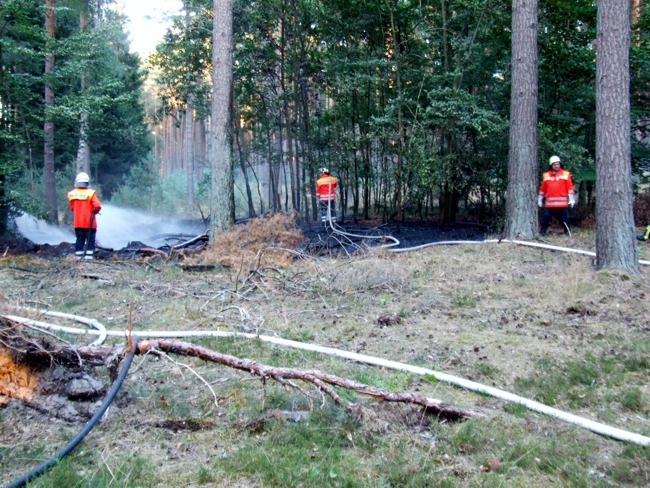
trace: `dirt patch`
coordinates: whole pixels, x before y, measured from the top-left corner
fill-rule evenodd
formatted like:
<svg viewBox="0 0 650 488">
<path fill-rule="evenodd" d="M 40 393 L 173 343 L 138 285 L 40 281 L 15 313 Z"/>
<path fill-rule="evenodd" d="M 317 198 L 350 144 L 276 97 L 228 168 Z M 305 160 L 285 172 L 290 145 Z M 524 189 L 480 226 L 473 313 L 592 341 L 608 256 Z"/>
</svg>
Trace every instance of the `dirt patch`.
<svg viewBox="0 0 650 488">
<path fill-rule="evenodd" d="M 24 401 L 31 401 L 36 394 L 39 383 L 33 368 L 25 364 L 18 364 L 8 349 L 0 347 L 0 394 L 9 397 Z"/>
</svg>

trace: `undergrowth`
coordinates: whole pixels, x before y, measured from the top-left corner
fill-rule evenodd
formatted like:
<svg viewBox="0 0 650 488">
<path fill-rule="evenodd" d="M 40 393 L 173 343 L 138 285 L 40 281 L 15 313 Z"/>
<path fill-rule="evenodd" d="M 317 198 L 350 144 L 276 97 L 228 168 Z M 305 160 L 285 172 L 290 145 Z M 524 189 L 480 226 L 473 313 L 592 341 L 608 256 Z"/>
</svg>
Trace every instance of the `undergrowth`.
<svg viewBox="0 0 650 488">
<path fill-rule="evenodd" d="M 204 264 L 220 263 L 236 269 L 242 268 L 246 271 L 262 266 L 286 266 L 295 256 L 285 250 L 294 250 L 303 238 L 302 234 L 296 223 L 296 215 L 290 214 L 277 213 L 269 216 L 252 219 L 243 225 L 237 226 L 230 231 L 215 237 L 211 242 L 208 249 L 197 257 L 193 262 Z"/>
</svg>

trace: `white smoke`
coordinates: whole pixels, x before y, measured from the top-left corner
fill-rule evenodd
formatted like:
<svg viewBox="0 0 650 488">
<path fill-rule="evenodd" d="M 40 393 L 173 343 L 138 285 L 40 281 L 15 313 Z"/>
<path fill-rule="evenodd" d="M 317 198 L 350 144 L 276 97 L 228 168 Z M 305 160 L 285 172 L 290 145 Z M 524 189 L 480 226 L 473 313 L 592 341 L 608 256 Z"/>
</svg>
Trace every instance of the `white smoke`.
<svg viewBox="0 0 650 488">
<path fill-rule="evenodd" d="M 55 245 L 64 242 L 75 242 L 75 238 L 74 231 L 58 227 L 47 223 L 29 214 L 24 214 L 15 218 L 15 223 L 18 230 L 21 234 L 36 244 L 48 244 Z"/>
<path fill-rule="evenodd" d="M 176 241 L 168 236 L 180 236 L 193 237 L 203 233 L 206 229 L 205 225 L 195 223 L 165 219 L 134 210 L 117 207 L 109 204 L 102 204 L 102 211 L 96 216 L 97 222 L 97 244 L 107 248 L 120 249 L 127 246 L 129 242 L 138 241 L 154 247 L 159 247 L 165 244 L 175 245 Z M 28 214 L 24 214 L 15 220 L 18 229 L 21 234 L 35 243 L 56 245 L 62 242 L 75 243 L 74 231 L 70 225 L 68 230 L 51 225 Z"/>
</svg>

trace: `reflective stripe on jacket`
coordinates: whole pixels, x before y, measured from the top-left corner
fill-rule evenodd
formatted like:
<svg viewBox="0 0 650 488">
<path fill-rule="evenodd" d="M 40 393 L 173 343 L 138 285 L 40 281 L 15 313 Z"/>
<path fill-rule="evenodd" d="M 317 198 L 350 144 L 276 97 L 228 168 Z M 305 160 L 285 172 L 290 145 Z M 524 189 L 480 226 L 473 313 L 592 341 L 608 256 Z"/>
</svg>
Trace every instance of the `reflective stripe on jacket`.
<svg viewBox="0 0 650 488">
<path fill-rule="evenodd" d="M 337 183 L 337 178 L 330 176 L 325 176 L 325 175 L 317 180 L 317 187 L 316 192 L 321 202 L 322 201 L 331 201 L 335 200 L 335 191 Z"/>
<path fill-rule="evenodd" d="M 545 198 L 545 208 L 561 208 L 568 207 L 568 194 L 574 195 L 573 185 L 570 172 L 560 169 L 557 173 L 550 171 L 543 173 L 542 182 L 539 191 L 539 195 Z"/>
<path fill-rule="evenodd" d="M 74 215 L 73 227 L 88 229 L 91 223 L 91 217 L 94 211 L 96 213 L 101 210 L 101 205 L 95 190 L 88 188 L 76 188 L 68 193 L 70 208 Z M 96 219 L 92 219 L 92 228 L 96 230 L 97 226 Z"/>
</svg>

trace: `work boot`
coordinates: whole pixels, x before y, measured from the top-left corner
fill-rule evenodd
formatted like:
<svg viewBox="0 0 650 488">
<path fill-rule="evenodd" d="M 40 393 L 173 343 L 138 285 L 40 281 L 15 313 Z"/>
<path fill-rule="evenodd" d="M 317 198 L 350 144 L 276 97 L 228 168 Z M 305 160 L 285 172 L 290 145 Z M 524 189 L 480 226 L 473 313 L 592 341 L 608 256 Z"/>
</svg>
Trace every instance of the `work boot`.
<svg viewBox="0 0 650 488">
<path fill-rule="evenodd" d="M 84 252 L 82 251 L 76 251 L 75 253 L 75 257 L 79 260 L 83 259 L 84 256 Z"/>
<path fill-rule="evenodd" d="M 94 259 L 93 252 L 94 251 L 86 251 L 84 258 L 84 260 L 92 260 Z"/>
<path fill-rule="evenodd" d="M 540 235 L 541 237 L 545 237 L 547 232 L 547 227 L 542 227 L 540 231 Z"/>
</svg>

